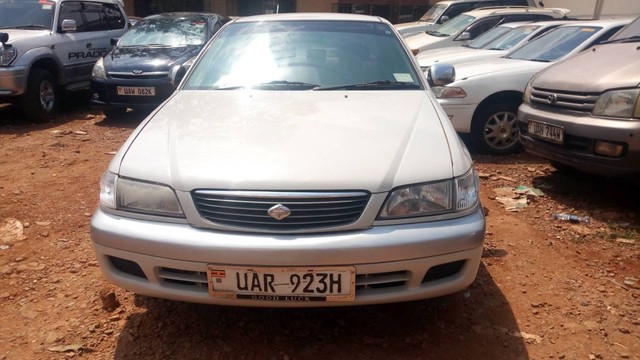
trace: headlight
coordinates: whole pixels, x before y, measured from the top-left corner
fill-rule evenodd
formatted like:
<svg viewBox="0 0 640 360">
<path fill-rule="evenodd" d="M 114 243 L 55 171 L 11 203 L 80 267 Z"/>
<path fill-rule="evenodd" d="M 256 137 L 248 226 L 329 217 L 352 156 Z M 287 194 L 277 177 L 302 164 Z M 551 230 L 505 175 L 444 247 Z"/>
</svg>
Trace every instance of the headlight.
<svg viewBox="0 0 640 360">
<path fill-rule="evenodd" d="M 478 181 L 475 170 L 471 169 L 464 175 L 454 179 L 405 187 L 394 190 L 389 196 L 382 207 L 378 218 L 383 220 L 434 215 L 451 212 L 467 210 L 476 205 L 478 201 Z"/>
<path fill-rule="evenodd" d="M 114 174 L 107 171 L 102 177 L 100 183 L 100 201 L 103 206 L 113 209 L 165 216 L 182 217 L 184 216 L 176 196 L 174 192 L 170 187 L 163 185 L 132 180 L 124 178 L 119 178 Z"/>
<path fill-rule="evenodd" d="M 592 113 L 598 116 L 605 116 L 627 118 L 635 117 L 640 119 L 640 101 L 638 101 L 640 93 L 640 89 L 629 89 L 627 90 L 618 90 L 606 92 L 599 97 L 596 103 Z"/>
<path fill-rule="evenodd" d="M 106 79 L 106 73 L 105 71 L 103 58 L 101 56 L 96 62 L 92 70 L 92 78 L 97 79 Z"/>
<path fill-rule="evenodd" d="M 8 48 L 3 48 L 1 44 L 0 47 L 0 66 L 9 66 L 9 65 L 17 56 L 17 51 L 16 49 L 12 47 Z"/>
<path fill-rule="evenodd" d="M 533 79 L 528 82 L 523 95 L 523 103 L 528 104 L 530 103 L 531 96 L 532 90 L 532 85 Z"/>
<path fill-rule="evenodd" d="M 465 98 L 467 95 L 465 91 L 461 88 L 457 87 L 437 86 L 431 88 L 437 98 Z"/>
</svg>

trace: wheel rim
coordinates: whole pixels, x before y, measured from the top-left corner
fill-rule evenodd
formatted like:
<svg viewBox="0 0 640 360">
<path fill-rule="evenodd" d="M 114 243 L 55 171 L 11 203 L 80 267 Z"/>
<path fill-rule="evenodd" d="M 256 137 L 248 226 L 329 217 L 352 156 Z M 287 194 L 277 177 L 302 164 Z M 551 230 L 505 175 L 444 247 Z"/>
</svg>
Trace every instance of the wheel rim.
<svg viewBox="0 0 640 360">
<path fill-rule="evenodd" d="M 45 80 L 41 82 L 40 86 L 39 97 L 41 105 L 44 110 L 48 112 L 53 110 L 55 102 L 55 94 L 53 86 L 51 82 Z"/>
<path fill-rule="evenodd" d="M 488 118 L 484 128 L 484 140 L 486 144 L 492 148 L 502 150 L 510 148 L 517 143 L 519 136 L 519 132 L 516 123 L 516 116 L 514 113 L 507 111 L 503 111 L 494 114 Z"/>
</svg>

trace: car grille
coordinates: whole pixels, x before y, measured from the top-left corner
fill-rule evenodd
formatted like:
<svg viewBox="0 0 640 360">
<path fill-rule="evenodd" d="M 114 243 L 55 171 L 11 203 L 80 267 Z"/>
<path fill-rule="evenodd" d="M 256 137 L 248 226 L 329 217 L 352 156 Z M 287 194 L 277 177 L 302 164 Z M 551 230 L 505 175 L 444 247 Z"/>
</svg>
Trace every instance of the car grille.
<svg viewBox="0 0 640 360">
<path fill-rule="evenodd" d="M 108 75 L 113 78 L 122 79 L 161 79 L 166 78 L 170 73 L 166 71 L 158 71 L 156 72 L 149 72 L 145 73 L 135 74 L 131 72 L 109 72 Z"/>
<path fill-rule="evenodd" d="M 303 193 L 279 192 L 258 192 L 198 190 L 191 193 L 199 215 L 210 222 L 243 230 L 247 230 L 283 232 L 313 230 L 317 231 L 350 224 L 359 219 L 369 200 L 370 194 L 362 191 L 350 192 L 307 192 Z M 268 214 L 269 209 L 277 205 L 282 205 L 290 210 L 290 215 L 280 220 L 276 219 Z"/>
<path fill-rule="evenodd" d="M 547 107 L 578 111 L 583 112 L 591 112 L 595 106 L 595 104 L 600 94 L 598 93 L 586 93 L 562 91 L 533 87 L 531 94 L 530 102 Z"/>
</svg>

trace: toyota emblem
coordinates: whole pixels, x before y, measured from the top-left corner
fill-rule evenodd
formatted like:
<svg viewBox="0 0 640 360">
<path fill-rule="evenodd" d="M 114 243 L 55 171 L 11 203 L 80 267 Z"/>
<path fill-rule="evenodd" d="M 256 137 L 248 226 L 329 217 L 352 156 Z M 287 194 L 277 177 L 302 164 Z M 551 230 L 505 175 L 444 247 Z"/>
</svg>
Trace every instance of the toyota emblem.
<svg viewBox="0 0 640 360">
<path fill-rule="evenodd" d="M 291 214 L 291 210 L 285 206 L 281 204 L 277 204 L 270 208 L 267 212 L 268 215 L 275 219 L 280 221 L 287 217 Z"/>
<path fill-rule="evenodd" d="M 555 104 L 557 101 L 557 95 L 555 94 L 549 94 L 547 97 L 547 102 L 550 104 Z"/>
</svg>

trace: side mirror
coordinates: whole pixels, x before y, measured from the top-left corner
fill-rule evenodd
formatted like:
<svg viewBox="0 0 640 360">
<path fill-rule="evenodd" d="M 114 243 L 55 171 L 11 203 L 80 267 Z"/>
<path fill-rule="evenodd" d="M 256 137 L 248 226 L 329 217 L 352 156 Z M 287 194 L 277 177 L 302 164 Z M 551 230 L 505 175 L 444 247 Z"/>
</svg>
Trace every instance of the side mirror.
<svg viewBox="0 0 640 360">
<path fill-rule="evenodd" d="M 442 24 L 446 22 L 450 19 L 449 16 L 443 15 L 440 19 L 440 24 Z"/>
<path fill-rule="evenodd" d="M 9 38 L 9 34 L 4 32 L 0 32 L 0 44 L 1 42 L 4 46 L 4 43 L 8 42 Z"/>
<path fill-rule="evenodd" d="M 77 27 L 75 20 L 69 19 L 64 19 L 61 24 L 61 28 L 62 32 L 72 32 L 76 31 Z"/>
<path fill-rule="evenodd" d="M 177 88 L 186 73 L 187 69 L 182 65 L 176 65 L 171 68 L 169 76 L 169 80 L 171 84 L 174 88 Z"/>
<path fill-rule="evenodd" d="M 470 33 L 465 31 L 466 32 L 461 33 L 456 40 L 461 41 L 466 41 L 471 39 L 471 35 Z"/>
<path fill-rule="evenodd" d="M 430 86 L 442 86 L 447 85 L 455 81 L 455 69 L 453 65 L 449 64 L 434 64 L 429 68 L 428 79 Z"/>
<path fill-rule="evenodd" d="M 111 46 L 115 46 L 118 43 L 119 39 L 120 38 L 111 38 L 110 41 Z"/>
</svg>

